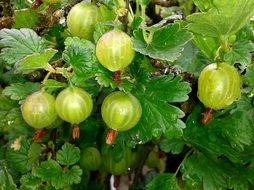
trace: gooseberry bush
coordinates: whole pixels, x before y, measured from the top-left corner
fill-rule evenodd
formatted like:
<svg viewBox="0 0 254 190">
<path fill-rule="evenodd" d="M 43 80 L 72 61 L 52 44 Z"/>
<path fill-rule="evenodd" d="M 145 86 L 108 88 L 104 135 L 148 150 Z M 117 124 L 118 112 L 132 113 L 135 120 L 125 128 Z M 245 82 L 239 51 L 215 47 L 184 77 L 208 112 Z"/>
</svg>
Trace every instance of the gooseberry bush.
<svg viewBox="0 0 254 190">
<path fill-rule="evenodd" d="M 0 184 L 0 190 L 71 190 L 105 190 L 109 189 L 152 190 L 243 190 L 254 189 L 254 106 L 253 102 L 254 90 L 254 66 L 253 61 L 254 43 L 254 0 L 174 0 L 170 1 L 158 0 L 96 0 L 92 1 L 70 0 L 2 0 L 0 4 Z"/>
</svg>

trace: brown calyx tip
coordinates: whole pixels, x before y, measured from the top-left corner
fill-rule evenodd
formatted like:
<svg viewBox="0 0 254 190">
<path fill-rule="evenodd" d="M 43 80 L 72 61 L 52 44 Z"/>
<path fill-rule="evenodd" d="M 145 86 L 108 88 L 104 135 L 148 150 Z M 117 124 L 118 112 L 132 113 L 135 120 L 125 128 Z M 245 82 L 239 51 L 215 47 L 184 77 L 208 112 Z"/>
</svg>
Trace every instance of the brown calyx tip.
<svg viewBox="0 0 254 190">
<path fill-rule="evenodd" d="M 109 130 L 106 137 L 106 144 L 111 145 L 113 145 L 115 143 L 118 133 L 118 132 L 112 129 L 109 129 Z"/>
<path fill-rule="evenodd" d="M 73 124 L 72 127 L 72 138 L 74 139 L 78 139 L 80 136 L 80 125 L 78 124 Z"/>
<path fill-rule="evenodd" d="M 40 142 L 46 133 L 44 130 L 45 129 L 36 129 L 33 136 L 33 140 L 36 142 Z"/>
<path fill-rule="evenodd" d="M 213 111 L 215 111 L 211 108 L 207 108 L 202 114 L 202 116 L 201 123 L 205 125 L 208 125 L 213 118 Z"/>
<path fill-rule="evenodd" d="M 112 78 L 116 83 L 118 85 L 122 82 L 121 77 L 122 73 L 119 69 L 119 71 L 115 71 L 113 74 Z"/>
</svg>

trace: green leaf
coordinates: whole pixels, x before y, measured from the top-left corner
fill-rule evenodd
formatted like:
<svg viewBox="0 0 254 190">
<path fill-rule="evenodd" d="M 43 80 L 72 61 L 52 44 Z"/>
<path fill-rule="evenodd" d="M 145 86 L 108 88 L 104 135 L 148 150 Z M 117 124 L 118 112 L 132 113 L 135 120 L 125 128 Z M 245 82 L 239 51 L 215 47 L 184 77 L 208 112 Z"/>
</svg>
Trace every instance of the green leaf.
<svg viewBox="0 0 254 190">
<path fill-rule="evenodd" d="M 52 181 L 56 179 L 54 178 L 61 179 L 62 173 L 62 169 L 60 165 L 55 161 L 50 159 L 51 160 L 49 160 L 42 162 L 40 166 L 36 168 L 35 173 L 35 175 L 45 181 L 51 182 Z"/>
<path fill-rule="evenodd" d="M 18 62 L 17 63 L 15 66 L 15 71 L 16 73 L 20 73 L 27 74 L 35 70 L 39 69 L 43 69 L 48 71 L 52 71 L 52 66 L 48 63 L 57 52 L 57 50 L 53 49 L 46 49 L 46 50 L 40 53 L 36 53 L 31 55 L 26 56 L 25 58 Z"/>
<path fill-rule="evenodd" d="M 241 40 L 243 41 L 237 41 L 233 46 L 231 50 L 224 55 L 224 60 L 227 62 L 232 64 L 239 63 L 245 68 L 250 64 L 251 64 L 251 60 L 252 56 L 251 52 L 253 52 L 254 50 L 254 46 L 253 42 L 245 40 Z"/>
<path fill-rule="evenodd" d="M 97 42 L 102 35 L 107 32 L 114 29 L 114 23 L 111 21 L 107 21 L 109 22 L 100 22 L 96 24 L 94 33 L 93 38 L 94 36 L 94 41 Z"/>
<path fill-rule="evenodd" d="M 147 185 L 147 189 L 150 190 L 156 190 L 160 189 L 164 190 L 178 190 L 182 189 L 178 186 L 177 181 L 177 179 L 175 175 L 167 173 L 165 173 L 156 177 Z"/>
<path fill-rule="evenodd" d="M 197 6 L 199 10 L 203 12 L 208 10 L 213 7 L 214 7 L 214 5 L 213 0 L 193 0 L 195 5 Z"/>
<path fill-rule="evenodd" d="M 198 77 L 203 68 L 210 62 L 204 57 L 204 56 L 192 43 L 188 43 L 185 47 L 185 48 L 181 55 L 175 62 L 176 64 L 180 66 L 183 70 L 193 74 L 197 77 Z"/>
<path fill-rule="evenodd" d="M 4 110 L 7 111 L 17 106 L 17 105 L 16 101 L 14 101 L 2 95 L 0 95 L 0 110 Z"/>
<path fill-rule="evenodd" d="M 28 164 L 31 165 L 32 165 L 38 161 L 40 154 L 42 150 L 42 149 L 41 145 L 34 142 L 34 143 L 31 144 L 29 149 L 28 151 L 28 155 L 27 155 L 29 159 L 28 160 Z"/>
<path fill-rule="evenodd" d="M 16 170 L 22 173 L 26 173 L 27 171 L 31 170 L 32 166 L 37 159 L 39 155 L 34 155 L 33 152 L 39 153 L 37 151 L 30 147 L 31 145 L 29 141 L 25 139 L 21 138 L 20 139 L 16 139 L 16 140 L 12 145 L 7 151 L 7 155 L 6 155 L 8 163 Z"/>
<path fill-rule="evenodd" d="M 252 165 L 247 167 L 240 165 L 234 164 L 223 158 L 212 157 L 199 152 L 198 151 L 185 160 L 181 169 L 183 173 L 183 180 L 188 184 L 194 184 L 197 186 L 201 185 L 201 189 L 207 190 L 222 189 L 234 189 L 241 190 L 252 189 L 253 182 L 253 175 L 254 169 Z M 191 186 L 190 189 L 194 189 Z"/>
<path fill-rule="evenodd" d="M 41 180 L 37 177 L 31 174 L 31 173 L 29 173 L 25 175 L 22 175 L 20 179 L 21 187 L 20 185 L 20 190 L 38 190 L 42 188 L 41 185 Z"/>
<path fill-rule="evenodd" d="M 219 159 L 215 160 L 211 159 L 203 154 L 201 153 L 196 153 L 189 157 L 184 163 L 182 167 L 183 176 L 183 180 L 190 181 L 194 184 L 202 184 L 203 188 L 202 189 L 208 190 L 212 190 L 216 189 L 225 188 L 227 187 L 226 180 L 226 176 L 229 176 L 232 171 L 231 167 L 226 163 L 228 162 L 221 162 Z"/>
<path fill-rule="evenodd" d="M 200 34 L 211 37 L 219 38 L 232 35 L 239 31 L 249 20 L 253 16 L 254 12 L 254 1 L 244 0 L 223 0 L 225 1 L 217 0 L 213 0 L 214 7 L 210 9 L 206 12 L 199 13 L 195 13 L 187 17 L 187 19 L 190 23 L 189 28 L 192 32 Z"/>
<path fill-rule="evenodd" d="M 33 30 L 29 29 L 19 29 L 21 30 L 13 29 L 3 29 L 1 30 L 0 31 L 0 47 L 4 49 L 2 49 L 0 54 L 0 58 L 1 58 L 11 66 L 25 57 L 29 55 L 31 55 L 35 53 L 40 53 L 47 48 L 48 45 L 46 43 L 43 39 L 36 34 Z"/>
<path fill-rule="evenodd" d="M 246 68 L 246 73 L 243 77 L 243 79 L 244 83 L 251 87 L 254 87 L 254 65 L 249 66 L 251 67 Z"/>
<path fill-rule="evenodd" d="M 4 165 L 3 167 L 1 163 L 0 162 L 0 190 L 15 190 L 17 189 L 16 184 L 15 184 L 13 179 L 11 175 L 8 171 L 6 166 Z"/>
<path fill-rule="evenodd" d="M 39 83 L 27 82 L 25 83 L 17 83 L 11 84 L 11 85 L 6 87 L 3 91 L 3 95 L 8 96 L 13 100 L 17 100 L 19 101 L 24 99 L 29 95 L 34 92 L 38 91 L 40 89 L 40 85 Z"/>
<path fill-rule="evenodd" d="M 184 147 L 185 143 L 182 139 L 165 139 L 161 141 L 160 142 L 160 149 L 165 152 L 167 153 L 170 152 L 173 154 L 177 154 L 181 153 Z"/>
<path fill-rule="evenodd" d="M 200 122 L 201 113 L 202 111 L 200 107 L 196 107 L 192 113 L 188 118 L 186 124 L 187 127 L 184 131 L 184 138 L 187 143 L 202 151 L 214 156 L 219 156 L 223 155 L 229 159 L 233 162 L 241 162 L 240 153 L 244 150 L 245 146 L 253 143 L 254 134 L 253 123 L 252 119 L 254 115 L 250 100 L 245 97 L 236 103 L 241 107 L 235 109 L 234 112 L 224 114 L 214 118 L 207 126 L 203 126 Z M 239 105 L 245 105 L 244 107 Z"/>
<path fill-rule="evenodd" d="M 152 1 L 150 0 L 137 0 L 137 4 L 141 5 L 146 6 Z"/>
<path fill-rule="evenodd" d="M 41 163 L 40 167 L 38 167 L 35 171 L 35 175 L 45 181 L 50 183 L 51 185 L 57 189 L 62 189 L 67 186 L 71 185 L 74 183 L 80 183 L 81 179 L 82 171 L 79 166 L 76 165 L 71 168 L 72 169 L 65 168 L 61 168 L 61 167 L 56 161 L 52 160 L 48 160 Z"/>
<path fill-rule="evenodd" d="M 51 79 L 47 79 L 49 80 L 46 80 L 44 84 L 43 84 L 45 88 L 51 91 L 54 91 L 62 88 L 66 88 L 68 85 L 66 83 L 60 82 L 56 80 Z"/>
<path fill-rule="evenodd" d="M 210 37 L 206 37 L 202 35 L 196 34 L 194 34 L 193 42 L 207 58 L 211 61 L 215 61 L 217 56 L 217 52 L 220 46 L 220 44 L 216 38 Z"/>
<path fill-rule="evenodd" d="M 64 59 L 68 64 L 72 66 L 74 71 L 77 76 L 81 77 L 85 80 L 90 78 L 94 76 L 97 70 L 97 66 L 98 64 L 95 55 L 95 46 L 89 41 L 82 39 L 76 38 L 78 37 L 70 38 L 70 37 L 66 39 L 65 43 L 66 47 L 64 52 L 63 55 Z"/>
<path fill-rule="evenodd" d="M 66 47 L 63 55 L 64 59 L 67 63 L 73 67 L 74 73 L 73 77 L 75 77 L 75 81 L 82 81 L 83 79 L 83 82 L 93 77 L 95 77 L 98 83 L 102 86 L 115 88 L 116 87 L 116 83 L 112 80 L 112 75 L 113 73 L 109 71 L 102 66 L 101 66 L 97 60 L 95 53 L 95 45 L 89 41 L 75 37 L 73 38 L 67 38 L 65 42 Z"/>
<path fill-rule="evenodd" d="M 76 184 L 80 183 L 81 179 L 82 171 L 80 167 L 76 165 L 74 165 L 68 172 L 64 173 L 63 178 L 64 176 L 65 182 L 65 183 L 69 185 Z"/>
<path fill-rule="evenodd" d="M 15 10 L 14 13 L 14 22 L 13 28 L 21 29 L 19 28 L 32 28 L 36 26 L 39 22 L 39 19 L 37 14 L 36 11 L 29 9 L 23 9 L 19 10 Z"/>
<path fill-rule="evenodd" d="M 156 30 L 153 35 L 151 43 L 147 43 L 144 39 L 142 29 L 135 30 L 134 32 L 134 36 L 133 40 L 134 44 L 134 49 L 138 52 L 144 55 L 147 55 L 152 58 L 157 59 L 164 60 L 172 62 L 176 60 L 181 54 L 181 53 L 184 49 L 183 47 L 187 42 L 191 40 L 192 36 L 185 28 L 181 28 L 180 24 L 178 23 L 173 23 L 175 24 L 165 26 Z"/>
<path fill-rule="evenodd" d="M 159 137 L 164 134 L 168 138 L 177 138 L 182 136 L 183 131 L 182 131 L 185 125 L 179 118 L 183 118 L 184 114 L 180 109 L 168 103 L 179 102 L 184 101 L 188 99 L 188 94 L 191 90 L 188 83 L 182 81 L 181 77 L 177 76 L 175 78 L 172 74 L 168 74 L 170 75 L 152 78 L 149 80 L 143 81 L 139 81 L 136 87 L 133 91 L 133 93 L 139 100 L 142 106 L 143 113 L 139 122 L 136 127 L 129 131 L 132 138 L 143 143 L 149 141 L 153 137 Z"/>
<path fill-rule="evenodd" d="M 65 143 L 62 147 L 61 150 L 58 150 L 57 153 L 56 157 L 58 162 L 59 163 L 66 166 L 69 166 L 74 164 L 77 163 L 80 158 L 80 151 L 78 147 L 76 147 L 69 143 Z"/>
</svg>

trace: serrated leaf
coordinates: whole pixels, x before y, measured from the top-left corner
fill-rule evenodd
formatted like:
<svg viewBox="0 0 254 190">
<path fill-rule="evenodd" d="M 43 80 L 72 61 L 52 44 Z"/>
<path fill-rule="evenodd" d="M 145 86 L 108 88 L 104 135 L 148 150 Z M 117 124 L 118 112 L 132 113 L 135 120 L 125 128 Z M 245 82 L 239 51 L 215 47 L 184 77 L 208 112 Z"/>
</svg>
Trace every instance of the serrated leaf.
<svg viewBox="0 0 254 190">
<path fill-rule="evenodd" d="M 31 174 L 32 173 L 27 173 L 29 174 L 23 175 L 22 175 L 20 179 L 21 187 L 20 185 L 20 190 L 39 190 L 41 187 L 41 180 L 37 177 Z"/>
<path fill-rule="evenodd" d="M 94 37 L 94 41 L 97 42 L 102 35 L 107 32 L 113 29 L 114 29 L 114 23 L 110 21 L 106 22 L 100 22 L 96 24 L 95 29 L 93 36 Z"/>
<path fill-rule="evenodd" d="M 31 55 L 35 53 L 40 53 L 48 47 L 47 43 L 32 30 L 30 29 L 19 29 L 21 30 L 13 29 L 4 29 L 0 30 L 0 47 L 4 49 L 1 50 L 0 56 L 3 60 L 11 66 L 25 57 L 29 55 Z"/>
<path fill-rule="evenodd" d="M 36 53 L 31 55 L 26 56 L 25 58 L 20 61 L 16 63 L 15 67 L 15 71 L 16 73 L 20 73 L 27 74 L 35 70 L 39 69 L 43 69 L 48 71 L 52 71 L 52 66 L 48 63 L 53 56 L 57 53 L 57 50 L 53 49 L 47 49 L 40 53 Z"/>
<path fill-rule="evenodd" d="M 214 7 L 210 9 L 206 12 L 199 13 L 195 13 L 187 17 L 187 20 L 190 22 L 189 29 L 195 33 L 201 34 L 205 36 L 219 38 L 232 35 L 239 31 L 248 21 L 252 17 L 254 13 L 254 1 L 244 0 L 226 0 L 222 1 L 218 0 L 214 0 L 213 3 Z"/>
<path fill-rule="evenodd" d="M 76 75 L 81 77 L 85 80 L 90 78 L 94 76 L 97 70 L 97 66 L 98 64 L 95 55 L 95 45 L 93 44 L 89 41 L 82 39 L 76 38 L 78 37 L 70 38 L 70 37 L 66 39 L 65 43 L 66 47 L 64 52 L 63 55 L 64 59 L 68 64 L 72 66 Z"/>
<path fill-rule="evenodd" d="M 251 64 L 251 59 L 252 57 L 251 52 L 253 52 L 254 50 L 254 46 L 253 42 L 245 40 L 241 40 L 243 41 L 237 41 L 233 46 L 231 50 L 224 55 L 224 60 L 227 62 L 232 64 L 239 63 L 245 68 L 250 64 Z"/>
<path fill-rule="evenodd" d="M 9 86 L 8 86 L 2 91 L 3 95 L 8 96 L 13 100 L 19 100 L 19 101 L 24 99 L 30 94 L 39 90 L 40 89 L 40 85 L 39 83 L 27 82 L 25 83 L 14 83 Z"/>
<path fill-rule="evenodd" d="M 36 11 L 29 9 L 23 9 L 19 10 L 15 10 L 14 13 L 14 22 L 13 28 L 21 29 L 19 28 L 32 28 L 36 26 L 39 22 L 39 19 L 37 14 Z"/>
<path fill-rule="evenodd" d="M 20 142 L 20 149 L 18 150 L 16 150 L 9 148 L 7 151 L 6 157 L 9 164 L 18 171 L 22 173 L 24 173 L 30 170 L 31 170 L 32 165 L 31 164 L 29 161 L 30 157 L 29 159 L 28 153 L 30 148 L 30 143 L 28 140 L 24 139 L 23 138 Z"/>
<path fill-rule="evenodd" d="M 133 39 L 134 45 L 134 49 L 138 52 L 144 55 L 148 55 L 150 57 L 155 59 L 164 60 L 172 62 L 176 60 L 181 54 L 181 53 L 184 49 L 183 47 L 187 42 L 191 40 L 192 36 L 186 29 L 182 28 L 181 27 L 179 23 L 175 23 L 175 24 L 165 26 L 161 28 L 156 30 L 153 35 L 152 41 L 148 44 L 147 43 L 144 39 L 142 29 L 135 30 Z"/>
<path fill-rule="evenodd" d="M 10 99 L 2 95 L 0 95 L 0 110 L 6 110 L 6 111 L 11 109 L 17 106 L 17 102 Z"/>
<path fill-rule="evenodd" d="M 42 149 L 41 145 L 36 143 L 32 143 L 30 146 L 29 150 L 28 151 L 28 155 L 27 155 L 29 159 L 28 162 L 29 165 L 32 165 L 37 162 L 41 153 L 41 149 Z"/>
<path fill-rule="evenodd" d="M 35 175 L 45 181 L 49 181 L 50 182 L 56 178 L 61 178 L 62 173 L 62 169 L 60 165 L 54 160 L 51 159 L 43 162 L 42 162 L 40 166 L 36 168 L 35 173 Z"/>
<path fill-rule="evenodd" d="M 156 190 L 160 189 L 164 190 L 178 190 L 182 189 L 178 186 L 177 181 L 177 179 L 175 175 L 168 173 L 164 173 L 166 174 L 162 174 L 156 177 L 147 185 L 147 189 L 150 190 Z"/>
<path fill-rule="evenodd" d="M 63 177 L 64 177 L 66 184 L 70 185 L 75 184 L 76 184 L 80 183 L 81 179 L 82 171 L 80 167 L 76 165 L 74 165 L 68 172 L 64 173 Z"/>
<path fill-rule="evenodd" d="M 243 77 L 243 79 L 244 83 L 251 87 L 254 87 L 254 65 L 251 66 L 247 68 L 246 69 L 246 73 Z"/>
<path fill-rule="evenodd" d="M 139 100 L 141 104 L 142 108 L 142 115 L 140 120 L 136 127 L 129 131 L 130 135 L 135 139 L 143 143 L 149 141 L 153 137 L 159 138 L 161 135 L 165 135 L 168 138 L 177 138 L 182 135 L 185 124 L 178 119 L 184 117 L 184 113 L 178 108 L 169 104 L 171 102 L 179 102 L 184 101 L 188 99 L 187 95 L 191 90 L 188 83 L 182 81 L 181 77 L 177 76 L 175 78 L 170 74 L 166 76 L 155 77 L 149 80 L 140 82 L 133 91 L 133 93 Z"/>
<path fill-rule="evenodd" d="M 66 83 L 60 82 L 56 80 L 50 79 L 49 79 L 45 81 L 43 85 L 44 85 L 45 88 L 50 90 L 52 91 L 67 87 L 68 85 Z"/>
<path fill-rule="evenodd" d="M 188 43 L 185 47 L 185 48 L 181 55 L 175 62 L 177 65 L 181 66 L 181 67 L 183 70 L 193 74 L 197 77 L 198 77 L 203 68 L 210 62 L 204 57 L 204 56 L 192 43 Z"/>
<path fill-rule="evenodd" d="M 193 0 L 194 4 L 198 7 L 199 10 L 203 12 L 208 10 L 214 6 L 213 0 Z"/>
<path fill-rule="evenodd" d="M 0 165 L 0 190 L 15 190 L 17 189 L 16 184 L 15 184 L 13 179 L 11 175 L 8 171 L 6 166 L 4 166 Z"/>
<path fill-rule="evenodd" d="M 181 153 L 184 147 L 185 143 L 182 139 L 165 139 L 160 142 L 160 149 L 165 152 L 167 153 L 170 152 L 173 154 L 177 154 Z"/>
<path fill-rule="evenodd" d="M 78 184 L 81 180 L 82 170 L 76 165 L 71 168 L 72 169 L 65 168 L 61 168 L 61 166 L 54 160 L 49 160 L 41 163 L 40 167 L 38 167 L 35 171 L 35 175 L 43 180 L 48 182 L 54 187 L 57 189 L 63 189 L 64 187 L 72 185 L 74 183 Z"/>
<path fill-rule="evenodd" d="M 226 157 L 233 162 L 241 162 L 240 153 L 245 144 L 249 144 L 252 137 L 253 133 L 252 125 L 250 125 L 248 117 L 250 117 L 249 114 L 234 115 L 227 115 L 221 116 L 212 120 L 207 126 L 202 125 L 200 121 L 200 116 L 201 118 L 202 111 L 200 107 L 196 107 L 188 118 L 186 123 L 186 127 L 184 131 L 184 138 L 187 143 L 204 152 L 211 155 L 218 157 L 222 155 Z M 233 117 L 236 117 L 235 121 L 232 122 Z M 244 130 L 248 129 L 247 134 Z M 249 132 L 250 128 L 252 132 Z M 228 137 L 226 136 L 228 132 Z"/>
<path fill-rule="evenodd" d="M 196 153 L 188 158 L 184 163 L 182 167 L 183 175 L 183 180 L 187 180 L 192 182 L 190 183 L 196 184 L 194 183 L 202 184 L 203 189 L 208 190 L 212 190 L 221 188 L 225 188 L 227 187 L 226 180 L 226 176 L 229 176 L 231 172 L 234 172 L 232 170 L 227 163 L 228 162 L 222 162 L 218 159 L 219 160 L 214 160 L 207 157 L 201 153 Z"/>
<path fill-rule="evenodd" d="M 220 46 L 220 44 L 219 42 L 216 38 L 204 36 L 199 34 L 194 34 L 193 42 L 206 57 L 212 62 L 216 60 L 217 52 Z"/>
<path fill-rule="evenodd" d="M 56 157 L 58 162 L 59 163 L 66 166 L 69 166 L 74 164 L 77 163 L 80 158 L 80 151 L 78 147 L 76 147 L 69 143 L 65 143 L 62 147 L 61 150 L 58 150 L 57 153 Z"/>
</svg>

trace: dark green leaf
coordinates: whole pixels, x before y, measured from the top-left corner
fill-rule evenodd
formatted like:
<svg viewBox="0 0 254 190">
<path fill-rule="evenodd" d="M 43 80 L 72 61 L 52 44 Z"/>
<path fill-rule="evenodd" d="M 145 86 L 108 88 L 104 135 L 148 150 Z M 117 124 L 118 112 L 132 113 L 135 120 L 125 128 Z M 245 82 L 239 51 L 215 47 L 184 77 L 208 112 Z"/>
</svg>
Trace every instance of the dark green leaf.
<svg viewBox="0 0 254 190">
<path fill-rule="evenodd" d="M 35 175 L 45 181 L 51 182 L 52 181 L 56 178 L 60 178 L 61 180 L 62 173 L 62 169 L 60 165 L 55 161 L 50 159 L 51 160 L 49 160 L 42 162 L 40 166 L 36 168 L 35 173 Z"/>
<path fill-rule="evenodd" d="M 11 175 L 8 171 L 6 166 L 4 165 L 3 167 L 2 164 L 0 164 L 0 190 L 16 190 L 17 188 L 15 183 Z"/>
<path fill-rule="evenodd" d="M 80 151 L 78 147 L 76 147 L 69 143 L 65 143 L 62 147 L 60 151 L 59 149 L 56 156 L 58 162 L 63 165 L 68 166 L 72 165 L 76 163 L 77 163 L 80 158 Z"/>
<path fill-rule="evenodd" d="M 33 30 L 29 29 L 19 29 L 21 30 L 13 29 L 2 29 L 0 32 L 0 45 L 3 49 L 1 50 L 0 57 L 6 62 L 10 65 L 14 65 L 14 64 L 22 59 L 27 56 L 35 53 L 39 53 L 46 49 L 47 45 L 45 41 L 34 32 Z"/>
<path fill-rule="evenodd" d="M 34 92 L 38 91 L 40 86 L 39 83 L 27 82 L 25 83 L 17 83 L 11 84 L 11 86 L 6 87 L 3 91 L 3 95 L 8 96 L 13 100 L 22 100 L 26 98 L 29 95 Z"/>
<path fill-rule="evenodd" d="M 207 58 L 211 61 L 212 61 L 216 60 L 218 52 L 218 50 L 220 46 L 220 44 L 216 38 L 210 37 L 206 37 L 202 35 L 198 34 L 195 34 L 193 40 L 193 42 Z"/>
<path fill-rule="evenodd" d="M 20 178 L 21 187 L 20 185 L 20 190 L 39 190 L 41 187 L 41 180 L 35 176 L 29 173 L 25 175 L 22 175 L 21 180 Z"/>
<path fill-rule="evenodd" d="M 252 117 L 253 119 L 253 109 L 251 105 L 251 101 L 244 97 L 242 97 L 242 100 L 238 101 L 239 108 L 237 108 L 231 113 L 227 113 L 214 118 L 206 127 L 200 123 L 201 112 L 202 112 L 200 107 L 196 108 L 189 117 L 186 124 L 187 126 L 184 132 L 184 138 L 188 143 L 201 150 L 214 156 L 219 156 L 223 155 L 230 159 L 231 161 L 236 162 L 241 162 L 240 154 L 244 149 L 245 146 L 253 143 L 253 138 L 254 133 L 253 124 Z"/>
<path fill-rule="evenodd" d="M 30 73 L 35 70 L 39 69 L 43 69 L 48 71 L 52 71 L 53 69 L 51 65 L 49 63 L 50 59 L 57 53 L 57 50 L 53 49 L 46 49 L 46 50 L 40 53 L 35 53 L 31 55 L 26 56 L 25 58 L 16 63 L 15 68 L 15 72 L 17 73 L 21 73 L 26 74 Z"/>
<path fill-rule="evenodd" d="M 251 64 L 251 59 L 252 57 L 251 52 L 253 52 L 254 50 L 254 46 L 253 42 L 245 40 L 241 41 L 237 41 L 233 46 L 231 50 L 224 55 L 224 60 L 227 62 L 232 64 L 239 63 L 245 68 L 250 64 Z"/>
<path fill-rule="evenodd" d="M 166 174 L 162 174 L 156 177 L 147 185 L 147 189 L 150 190 L 156 190 L 160 189 L 165 190 L 163 189 L 168 190 L 178 190 L 182 189 L 178 186 L 177 181 L 177 179 L 175 175 L 171 174 L 167 173 L 169 174 L 164 173 Z"/>
<path fill-rule="evenodd" d="M 37 14 L 36 11 L 29 9 L 23 9 L 19 10 L 15 10 L 14 13 L 14 22 L 13 28 L 21 29 L 19 28 L 32 28 L 36 26 L 39 22 L 39 19 Z"/>
<path fill-rule="evenodd" d="M 185 143 L 182 139 L 165 139 L 160 142 L 160 149 L 165 152 L 167 153 L 170 152 L 173 154 L 177 154 L 181 153 L 184 147 Z"/>
<path fill-rule="evenodd" d="M 29 162 L 34 158 L 29 157 L 30 143 L 28 140 L 20 138 L 18 138 L 13 142 L 11 146 L 7 151 L 7 155 L 6 155 L 8 163 L 16 170 L 22 173 L 24 173 L 30 170 L 31 170 L 32 166 L 33 163 Z"/>
<path fill-rule="evenodd" d="M 165 26 L 161 28 L 156 30 L 153 35 L 152 40 L 149 44 L 144 40 L 142 29 L 135 30 L 134 32 L 134 36 L 133 40 L 134 44 L 134 49 L 138 52 L 144 55 L 147 55 L 152 58 L 157 59 L 164 60 L 172 62 L 176 60 L 181 54 L 181 53 L 184 49 L 183 47 L 187 42 L 191 40 L 192 36 L 186 29 L 182 28 L 181 27 L 179 23 L 175 23 L 175 24 Z"/>
<path fill-rule="evenodd" d="M 65 183 L 68 185 L 76 184 L 80 183 L 81 179 L 82 171 L 80 167 L 76 165 L 74 165 L 69 171 L 63 174 L 63 179 L 65 179 Z"/>
<path fill-rule="evenodd" d="M 181 56 L 176 60 L 176 64 L 180 66 L 181 66 L 182 69 L 188 72 L 193 74 L 198 77 L 203 68 L 208 64 L 208 61 L 204 56 L 192 43 L 188 43 L 185 47 L 184 51 L 183 51 Z"/>
<path fill-rule="evenodd" d="M 146 81 L 140 82 L 133 91 L 134 95 L 138 98 L 142 106 L 142 116 L 139 122 L 136 127 L 129 131 L 132 137 L 143 143 L 148 141 L 153 137 L 159 137 L 164 134 L 168 138 L 176 138 L 181 136 L 183 132 L 185 125 L 179 118 L 183 118 L 184 113 L 178 108 L 169 104 L 169 102 L 180 102 L 184 101 L 188 99 L 187 95 L 191 90 L 188 83 L 182 81 L 182 79 L 178 76 L 174 77 L 170 74 L 166 76 L 156 77 Z"/>
<path fill-rule="evenodd" d="M 205 36 L 214 37 L 216 38 L 227 37 L 234 34 L 240 30 L 249 20 L 253 16 L 254 12 L 254 1 L 244 0 L 226 0 L 222 1 L 218 0 L 213 0 L 214 7 L 207 12 L 199 13 L 195 13 L 187 17 L 187 20 L 191 22 L 188 28 L 195 33 L 201 34 Z"/>
</svg>

